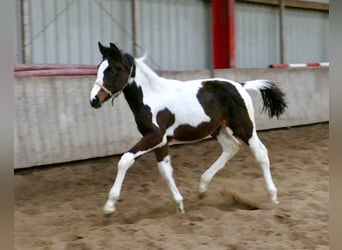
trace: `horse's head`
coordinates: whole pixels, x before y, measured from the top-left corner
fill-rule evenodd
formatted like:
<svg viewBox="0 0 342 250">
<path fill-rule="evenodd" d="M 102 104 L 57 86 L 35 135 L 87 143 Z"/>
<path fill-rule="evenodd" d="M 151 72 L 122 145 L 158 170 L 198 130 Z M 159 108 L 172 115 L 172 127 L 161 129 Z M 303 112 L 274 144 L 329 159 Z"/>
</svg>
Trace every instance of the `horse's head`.
<svg viewBox="0 0 342 250">
<path fill-rule="evenodd" d="M 97 74 L 97 78 L 93 87 L 90 94 L 90 103 L 92 107 L 96 108 L 100 108 L 103 103 L 108 100 L 112 97 L 114 98 L 118 96 L 128 83 L 135 74 L 135 69 L 134 58 L 128 54 L 124 54 L 119 50 L 115 44 L 110 43 L 110 47 L 105 47 L 99 41 L 98 43 L 99 49 L 103 57 L 103 61 L 99 64 Z"/>
</svg>

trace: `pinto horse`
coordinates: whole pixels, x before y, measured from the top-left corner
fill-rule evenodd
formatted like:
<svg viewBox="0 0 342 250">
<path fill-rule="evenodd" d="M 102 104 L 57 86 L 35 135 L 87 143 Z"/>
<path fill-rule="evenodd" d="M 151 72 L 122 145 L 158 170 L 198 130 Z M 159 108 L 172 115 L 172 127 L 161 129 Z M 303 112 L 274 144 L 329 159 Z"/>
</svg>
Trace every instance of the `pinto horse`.
<svg viewBox="0 0 342 250">
<path fill-rule="evenodd" d="M 154 151 L 160 173 L 165 180 L 171 192 L 179 212 L 184 213 L 183 197 L 178 189 L 172 174 L 173 170 L 169 153 L 169 142 L 173 139 L 179 141 L 197 141 L 209 136 L 217 139 L 221 146 L 223 151 L 219 158 L 202 174 L 199 186 L 200 195 L 205 194 L 208 185 L 214 176 L 238 151 L 242 142 L 247 144 L 261 167 L 271 202 L 278 203 L 277 196 L 277 189 L 272 180 L 267 149 L 259 139 L 255 127 L 254 110 L 251 98 L 246 90 L 259 91 L 263 100 L 263 110 L 268 112 L 269 117 L 278 117 L 284 113 L 287 106 L 283 93 L 275 84 L 267 80 L 257 80 L 241 83 L 230 80 L 218 78 L 187 81 L 184 82 L 160 77 L 143 62 L 144 58 L 135 59 L 131 55 L 124 53 L 114 44 L 110 42 L 110 47 L 105 47 L 99 41 L 98 46 L 103 58 L 98 67 L 97 78 L 90 94 L 90 103 L 93 108 L 100 108 L 105 101 L 116 98 L 122 91 L 134 116 L 137 127 L 143 137 L 128 151 L 123 154 L 118 164 L 118 169 L 116 178 L 103 209 L 105 215 L 115 212 L 115 205 L 120 195 L 122 185 L 127 171 L 134 163 L 136 158 L 150 151 Z"/>
</svg>

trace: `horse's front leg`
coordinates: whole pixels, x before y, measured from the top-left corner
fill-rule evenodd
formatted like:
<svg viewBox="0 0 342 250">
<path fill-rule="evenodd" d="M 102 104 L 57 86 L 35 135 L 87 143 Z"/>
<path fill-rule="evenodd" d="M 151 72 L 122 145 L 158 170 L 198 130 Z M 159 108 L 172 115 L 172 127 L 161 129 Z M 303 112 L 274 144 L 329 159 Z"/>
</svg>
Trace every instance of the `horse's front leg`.
<svg viewBox="0 0 342 250">
<path fill-rule="evenodd" d="M 135 154 L 130 152 L 125 152 L 127 153 L 123 154 L 118 164 L 118 169 L 116 178 L 114 184 L 110 190 L 108 199 L 103 209 L 104 214 L 108 215 L 112 214 L 115 210 L 115 204 L 119 198 L 121 190 L 122 185 L 127 171 L 133 164 L 135 160 Z"/>
<path fill-rule="evenodd" d="M 151 133 L 144 136 L 132 149 L 127 152 L 123 154 L 118 164 L 118 169 L 115 181 L 109 193 L 108 199 L 104 206 L 103 210 L 104 214 L 108 215 L 112 214 L 115 210 L 115 205 L 120 196 L 122 186 L 127 170 L 134 164 L 135 158 L 144 154 L 158 147 L 164 146 L 167 142 L 166 137 L 164 137 L 158 133 Z"/>
</svg>

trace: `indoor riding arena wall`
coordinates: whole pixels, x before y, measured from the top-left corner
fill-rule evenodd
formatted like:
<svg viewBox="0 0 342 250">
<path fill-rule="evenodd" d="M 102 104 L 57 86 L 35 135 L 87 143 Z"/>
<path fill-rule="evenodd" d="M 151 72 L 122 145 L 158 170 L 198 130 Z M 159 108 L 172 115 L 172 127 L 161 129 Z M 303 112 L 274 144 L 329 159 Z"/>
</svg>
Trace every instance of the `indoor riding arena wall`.
<svg viewBox="0 0 342 250">
<path fill-rule="evenodd" d="M 30 66 L 18 65 L 15 70 L 15 107 L 14 150 L 15 155 L 14 168 L 21 168 L 72 161 L 119 154 L 130 148 L 140 137 L 135 124 L 134 119 L 122 94 L 114 102 L 114 107 L 109 101 L 99 110 L 91 108 L 89 102 L 89 94 L 95 80 L 96 68 L 92 66 L 73 67 L 65 66 L 52 67 L 48 65 Z M 256 125 L 258 130 L 286 127 L 329 121 L 329 80 L 328 75 L 329 67 L 313 67 L 311 68 L 261 69 L 232 69 L 174 72 L 158 72 L 164 77 L 182 80 L 198 79 L 216 77 L 234 80 L 242 82 L 254 79 L 268 79 L 274 81 L 285 92 L 288 105 L 287 113 L 279 119 L 269 119 L 266 114 L 261 113 L 262 107 L 261 97 L 254 93 L 251 93 L 255 107 Z"/>
</svg>

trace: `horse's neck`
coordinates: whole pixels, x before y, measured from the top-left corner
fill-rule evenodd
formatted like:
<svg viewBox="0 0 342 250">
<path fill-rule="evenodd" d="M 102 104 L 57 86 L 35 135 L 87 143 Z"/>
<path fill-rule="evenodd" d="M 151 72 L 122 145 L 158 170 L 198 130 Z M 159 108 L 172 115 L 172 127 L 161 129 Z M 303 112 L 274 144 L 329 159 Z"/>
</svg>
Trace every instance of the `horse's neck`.
<svg viewBox="0 0 342 250">
<path fill-rule="evenodd" d="M 127 84 L 123 91 L 125 98 L 131 109 L 135 116 L 136 115 L 143 110 L 144 105 L 143 100 L 143 92 L 141 87 L 137 85 L 138 84 L 134 81 L 131 83 Z"/>
<path fill-rule="evenodd" d="M 150 68 L 144 63 L 138 61 L 136 65 L 136 75 L 135 80 L 138 86 L 142 88 L 144 92 L 149 92 L 146 94 L 153 94 L 153 92 L 157 92 L 164 88 L 167 83 L 168 80 L 159 76 Z"/>
<path fill-rule="evenodd" d="M 143 99 L 146 94 L 151 93 L 156 85 L 161 78 L 155 73 L 146 65 L 142 63 L 137 62 L 136 67 L 135 77 L 133 82 L 128 84 L 123 90 L 125 98 L 131 109 L 134 114 L 137 115 L 141 112 L 143 112 L 145 104 Z"/>
<path fill-rule="evenodd" d="M 164 78 L 159 76 L 151 69 L 147 65 L 142 62 L 137 62 L 135 76 L 134 81 L 126 86 L 123 91 L 126 99 L 131 109 L 135 115 L 139 115 L 139 112 L 143 111 L 146 107 L 144 101 L 147 101 L 143 98 L 149 97 L 146 99 L 152 100 L 156 98 L 163 99 L 163 95 L 169 95 L 175 86 L 178 81 Z"/>
</svg>

